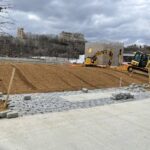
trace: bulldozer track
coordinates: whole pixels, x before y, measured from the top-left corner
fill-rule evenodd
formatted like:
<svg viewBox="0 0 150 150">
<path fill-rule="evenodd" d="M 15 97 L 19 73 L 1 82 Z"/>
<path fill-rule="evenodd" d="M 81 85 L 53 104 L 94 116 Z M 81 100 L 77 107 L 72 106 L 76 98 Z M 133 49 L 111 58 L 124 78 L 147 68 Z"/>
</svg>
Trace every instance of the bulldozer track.
<svg viewBox="0 0 150 150">
<path fill-rule="evenodd" d="M 74 76 L 86 84 L 94 88 L 96 88 L 98 87 L 88 82 L 82 78 L 78 75 L 66 69 L 63 70 L 66 71 Z"/>
<path fill-rule="evenodd" d="M 97 88 L 95 85 L 93 85 L 86 81 L 84 79 L 77 75 L 68 70 L 63 68 L 64 67 L 60 67 L 63 71 L 67 72 L 73 76 L 81 81 L 86 84 L 92 87 Z M 58 67 L 55 66 L 51 66 L 56 68 Z M 80 88 L 81 88 L 81 87 L 80 86 Z M 77 89 L 78 89 L 78 88 L 77 87 Z"/>
<path fill-rule="evenodd" d="M 18 75 L 23 82 L 28 86 L 32 88 L 33 90 L 37 90 L 37 87 L 34 86 L 31 81 L 29 81 L 21 70 L 20 68 L 13 64 L 11 64 L 12 67 L 16 68 L 16 73 L 17 71 Z"/>
<path fill-rule="evenodd" d="M 106 73 L 106 71 L 102 71 L 102 70 L 99 72 L 103 72 L 105 74 L 107 74 L 107 75 L 117 79 L 119 82 L 120 78 L 120 77 L 116 75 L 114 75 L 114 74 L 110 72 L 108 73 L 108 69 Z M 123 83 L 129 84 L 128 83 L 128 82 L 124 80 L 123 79 Z M 113 71 L 116 73 L 116 71 L 114 69 Z"/>
<path fill-rule="evenodd" d="M 0 86 L 0 88 L 3 92 L 7 91 L 7 86 L 9 83 L 9 79 L 12 71 L 12 67 L 16 67 L 16 75 L 14 79 L 14 83 L 11 92 L 12 94 L 31 93 L 35 93 L 43 92 L 41 93 L 50 92 L 57 92 L 66 91 L 79 90 L 84 87 L 85 88 L 91 89 L 102 88 L 108 88 L 119 87 L 119 81 L 121 76 L 122 78 L 122 86 L 127 86 L 132 83 L 142 84 L 143 83 L 148 83 L 148 77 L 146 77 L 139 75 L 134 75 L 134 73 L 131 77 L 127 72 L 117 71 L 115 69 L 107 68 L 95 68 L 91 67 L 89 68 L 80 66 L 68 65 L 53 65 L 37 64 L 33 64 L 15 63 L 13 64 L 8 63 L 2 64 L 1 65 L 0 79 L 2 79 Z"/>
<path fill-rule="evenodd" d="M 147 78 L 143 77 L 143 75 L 141 74 L 135 73 L 133 74 L 134 78 L 134 79 L 142 81 L 147 82 Z M 126 75 L 128 78 L 129 74 L 128 72 L 123 72 L 116 70 L 111 69 L 111 72 L 116 72 L 122 74 L 124 77 Z"/>
<path fill-rule="evenodd" d="M 103 73 L 107 74 L 107 75 L 112 76 L 117 79 L 118 79 L 119 81 L 121 76 L 123 80 L 122 80 L 124 84 L 128 84 L 126 85 L 130 84 L 130 81 L 129 80 L 133 80 L 130 76 L 129 78 L 129 74 L 127 72 L 123 72 L 116 70 L 111 69 L 107 70 L 107 72 L 105 71 L 103 71 Z M 146 82 L 146 81 L 145 77 L 144 80 L 142 76 L 134 76 L 134 80 L 138 80 L 137 81 L 139 80 L 145 82 Z M 126 79 L 127 77 L 128 79 L 128 81 L 126 81 Z M 101 73 L 102 71 L 101 69 L 100 71 Z M 108 73 L 108 71 L 112 71 L 110 72 Z"/>
<path fill-rule="evenodd" d="M 7 89 L 3 82 L 4 81 L 0 79 L 0 85 L 3 92 L 6 91 L 7 91 Z"/>
<path fill-rule="evenodd" d="M 63 79 L 61 75 L 59 75 L 56 71 L 52 70 L 51 69 L 52 74 L 56 75 L 59 79 L 67 85 L 70 86 L 73 90 L 74 88 L 74 86 L 73 86 L 68 82 L 64 79 Z M 42 68 L 47 71 L 48 71 L 48 69 L 44 67 Z M 54 67 L 54 66 L 53 65 L 53 67 Z"/>
</svg>

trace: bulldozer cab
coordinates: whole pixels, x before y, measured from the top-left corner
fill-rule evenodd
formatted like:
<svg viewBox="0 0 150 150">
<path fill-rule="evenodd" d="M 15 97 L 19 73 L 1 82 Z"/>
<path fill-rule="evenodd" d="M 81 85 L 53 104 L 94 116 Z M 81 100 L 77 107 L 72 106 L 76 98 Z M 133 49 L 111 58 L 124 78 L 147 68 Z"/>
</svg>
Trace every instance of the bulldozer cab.
<svg viewBox="0 0 150 150">
<path fill-rule="evenodd" d="M 149 59 L 148 56 L 149 55 L 143 54 L 141 60 L 139 64 L 140 67 L 146 67 Z"/>
<path fill-rule="evenodd" d="M 136 53 L 133 60 L 132 60 L 131 64 L 135 66 L 143 68 L 146 67 L 149 59 L 149 56 L 148 55 L 141 52 L 136 52 Z"/>
</svg>

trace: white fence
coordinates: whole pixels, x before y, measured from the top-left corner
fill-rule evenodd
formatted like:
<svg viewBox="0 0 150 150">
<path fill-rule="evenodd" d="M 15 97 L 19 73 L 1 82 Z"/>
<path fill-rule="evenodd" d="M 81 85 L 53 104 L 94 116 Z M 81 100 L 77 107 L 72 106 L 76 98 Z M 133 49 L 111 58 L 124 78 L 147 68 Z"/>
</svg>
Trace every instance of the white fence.
<svg viewBox="0 0 150 150">
<path fill-rule="evenodd" d="M 69 60 L 66 58 L 52 57 L 47 57 L 43 58 L 45 57 L 41 58 L 40 57 L 38 58 L 19 58 L 5 57 L 0 57 L 0 61 L 7 61 L 22 63 L 20 62 L 33 63 L 37 63 L 52 64 L 64 64 L 69 63 Z"/>
</svg>

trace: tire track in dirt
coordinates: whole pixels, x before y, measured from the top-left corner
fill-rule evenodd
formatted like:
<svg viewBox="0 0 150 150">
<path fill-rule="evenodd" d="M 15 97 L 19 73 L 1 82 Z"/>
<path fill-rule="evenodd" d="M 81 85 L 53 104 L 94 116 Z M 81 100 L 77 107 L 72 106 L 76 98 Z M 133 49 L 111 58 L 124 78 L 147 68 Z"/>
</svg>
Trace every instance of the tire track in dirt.
<svg viewBox="0 0 150 150">
<path fill-rule="evenodd" d="M 93 68 L 92 67 L 93 71 L 95 71 L 96 74 L 100 74 L 103 75 L 102 84 L 105 80 L 106 77 L 106 80 L 113 84 L 113 81 L 115 85 L 114 86 L 116 85 L 117 87 L 119 84 L 120 78 L 117 76 L 113 74 L 107 72 L 109 71 L 104 69 L 106 68 L 99 68 L 101 69 Z M 91 72 L 92 71 L 91 68 L 86 68 Z M 109 83 L 108 84 L 109 86 Z"/>
<path fill-rule="evenodd" d="M 3 91 L 7 91 L 7 89 L 5 85 L 4 84 L 2 79 L 0 79 L 0 86 L 3 93 L 5 92 Z"/>
<path fill-rule="evenodd" d="M 88 82 L 82 78 L 78 75 L 68 70 L 63 68 L 63 70 L 71 74 L 76 77 L 76 78 L 80 80 L 86 84 L 94 88 L 96 88 L 98 87 Z"/>
<path fill-rule="evenodd" d="M 120 80 L 120 75 L 117 75 L 115 71 L 113 70 L 115 73 L 115 74 L 111 72 L 108 72 L 108 68 L 107 70 L 99 70 L 100 73 L 108 74 L 107 75 L 112 77 L 118 80 L 119 83 Z M 124 84 L 127 84 L 130 83 L 125 80 L 122 80 Z M 121 75 L 122 75 L 122 74 L 121 73 Z"/>
<path fill-rule="evenodd" d="M 139 78 L 141 82 L 141 78 L 139 76 L 138 79 L 130 77 L 127 72 L 121 72 L 117 70 L 118 71 L 111 69 L 107 68 L 107 70 L 100 70 L 100 72 L 104 72 L 103 73 L 113 77 L 117 79 L 119 82 L 121 76 L 122 78 L 122 83 L 126 85 L 132 84 L 130 83 L 133 82 L 136 80 L 140 81 L 139 80 Z M 143 79 L 143 82 L 145 82 L 147 81 Z"/>
<path fill-rule="evenodd" d="M 20 79 L 28 86 L 34 90 L 37 90 L 37 87 L 34 86 L 31 81 L 28 80 L 25 75 L 21 70 L 18 66 L 17 68 L 17 65 L 13 64 L 10 65 L 15 68 L 16 68 L 16 71 Z"/>
<path fill-rule="evenodd" d="M 4 84 L 4 87 L 1 83 L 0 90 L 6 90 L 4 91 L 7 92 L 7 88 L 9 83 L 9 79 L 11 75 L 12 70 L 12 66 L 16 68 L 16 75 L 14 79 L 14 85 L 12 89 L 12 93 L 19 94 L 23 93 L 52 92 L 60 92 L 65 91 L 80 90 L 84 87 L 89 89 L 104 88 L 108 88 L 119 87 L 119 81 L 121 76 L 123 80 L 122 82 L 122 86 L 127 86 L 133 82 L 139 84 L 144 83 L 148 81 L 148 78 L 144 77 L 140 75 L 135 75 L 133 74 L 131 78 L 127 72 L 119 71 L 114 70 L 116 69 L 109 68 L 103 69 L 105 68 L 84 67 L 80 66 L 66 65 L 56 65 L 34 64 L 24 64 L 16 63 L 12 64 L 8 63 L 10 64 L 2 64 L 1 66 L 0 79 L 2 79 Z M 2 89 L 1 88 L 2 86 L 4 88 Z"/>
<path fill-rule="evenodd" d="M 102 73 L 106 75 L 103 76 L 107 75 L 108 76 L 108 80 L 112 79 L 111 78 L 112 77 L 118 81 L 118 87 L 119 85 L 120 77 L 119 79 L 120 75 L 117 75 L 119 76 L 112 74 L 114 73 L 109 72 L 108 74 L 108 67 L 107 70 L 103 71 L 105 70 L 102 71 L 102 69 L 94 69 L 94 71 L 99 72 L 102 74 Z M 97 88 L 102 85 L 94 85 L 88 82 L 79 76 L 72 72 L 66 69 L 63 70 L 70 72 L 69 73 L 73 75 L 84 82 L 85 83 L 89 85 L 90 87 Z M 91 72 L 92 71 L 91 68 L 85 68 L 88 70 L 82 70 L 82 73 L 84 71 L 86 75 L 88 73 L 86 72 Z M 125 84 L 127 84 L 130 83 L 124 80 L 123 83 Z M 114 80 L 110 81 L 112 82 Z M 116 84 L 117 86 L 117 81 Z"/>
<path fill-rule="evenodd" d="M 73 87 L 70 83 L 63 79 L 61 75 L 60 75 L 55 71 L 51 69 L 52 74 L 56 75 L 60 80 L 73 89 L 74 89 L 74 85 Z M 44 65 L 42 68 L 46 71 L 50 71 L 49 70 L 46 66 L 46 69 Z M 54 67 L 56 66 L 52 66 L 50 67 Z"/>
<path fill-rule="evenodd" d="M 126 78 L 128 78 L 128 80 L 136 80 L 142 82 L 148 82 L 148 79 L 144 77 L 143 76 L 138 74 L 134 74 L 130 77 L 128 72 L 123 72 L 116 70 L 110 69 L 111 73 L 112 71 L 119 75 L 124 76 Z"/>
</svg>

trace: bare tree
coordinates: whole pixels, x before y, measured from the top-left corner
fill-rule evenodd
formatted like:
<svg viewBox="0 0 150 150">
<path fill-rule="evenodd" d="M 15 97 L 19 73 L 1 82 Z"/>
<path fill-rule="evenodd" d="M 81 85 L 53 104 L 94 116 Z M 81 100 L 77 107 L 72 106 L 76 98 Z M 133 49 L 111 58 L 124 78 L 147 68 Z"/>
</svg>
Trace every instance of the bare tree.
<svg viewBox="0 0 150 150">
<path fill-rule="evenodd" d="M 10 17 L 9 10 L 10 9 L 12 8 L 12 5 L 10 1 L 4 0 L 0 0 L 0 35 L 8 35 L 8 31 L 9 31 L 14 23 L 13 19 Z"/>
</svg>

